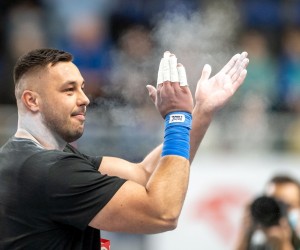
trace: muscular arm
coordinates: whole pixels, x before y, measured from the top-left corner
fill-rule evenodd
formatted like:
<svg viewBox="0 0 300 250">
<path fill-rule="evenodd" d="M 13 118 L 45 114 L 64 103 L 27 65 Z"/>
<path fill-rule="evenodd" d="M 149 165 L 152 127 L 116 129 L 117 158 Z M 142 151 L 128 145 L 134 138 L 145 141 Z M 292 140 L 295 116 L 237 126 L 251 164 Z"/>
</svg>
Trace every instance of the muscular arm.
<svg viewBox="0 0 300 250">
<path fill-rule="evenodd" d="M 165 126 L 166 130 L 166 139 L 164 142 L 164 150 L 163 157 L 159 157 L 161 150 L 159 147 L 147 156 L 144 161 L 140 171 L 145 170 L 136 176 L 132 173 L 131 178 L 144 181 L 143 186 L 137 182 L 129 180 L 122 185 L 112 198 L 98 213 L 89 224 L 92 227 L 109 231 L 117 231 L 133 233 L 156 233 L 170 230 L 175 228 L 183 205 L 187 189 L 189 177 L 189 157 L 188 148 L 190 124 L 193 105 L 193 99 L 188 86 L 181 84 L 180 77 L 175 81 L 171 81 L 170 75 L 171 59 L 164 57 L 162 61 L 164 76 L 158 87 L 156 95 L 157 97 L 155 104 L 159 112 L 166 120 Z M 138 164 L 134 166 L 127 162 L 119 159 L 111 158 L 104 158 L 99 171 L 109 171 L 110 164 L 119 164 L 128 168 L 119 171 L 115 170 L 111 171 L 123 175 L 128 175 L 126 170 L 130 172 L 134 172 L 134 167 L 137 168 Z M 167 114 L 176 111 L 183 111 L 180 116 L 182 119 L 178 121 L 171 120 Z M 171 70 L 182 71 L 183 66 L 176 63 Z M 152 165 L 154 161 L 157 166 L 151 169 L 152 174 L 148 174 L 147 164 Z M 173 145 L 179 145 L 182 151 L 180 151 Z"/>
<path fill-rule="evenodd" d="M 111 200 L 94 218 L 89 225 L 93 227 L 109 231 L 116 231 L 132 233 L 157 233 L 174 229 L 177 224 L 177 220 L 180 213 L 187 189 L 189 174 L 189 161 L 183 157 L 177 156 L 165 156 L 160 159 L 158 164 L 145 187 L 137 183 L 131 181 L 127 181 L 114 196 Z"/>
<path fill-rule="evenodd" d="M 133 181 L 145 186 L 147 182 L 154 170 L 158 165 L 160 159 L 162 148 L 162 144 L 160 144 L 146 156 L 142 162 L 138 163 L 133 163 L 119 158 L 113 157 L 104 157 L 99 168 L 99 172 L 113 176 L 119 176 L 119 177 Z M 191 133 L 190 140 L 190 164 L 192 162 L 200 144 L 211 122 L 212 118 L 212 113 L 206 111 L 199 106 L 195 106 L 193 113 L 193 120 Z"/>
<path fill-rule="evenodd" d="M 133 163 L 120 158 L 112 157 L 103 157 L 99 170 L 101 173 L 106 174 L 113 176 L 118 176 L 125 179 L 130 180 L 145 186 L 150 177 L 154 170 L 158 165 L 160 159 L 162 148 L 162 144 L 158 146 L 147 155 L 142 162 L 138 163 Z"/>
<path fill-rule="evenodd" d="M 198 82 L 195 94 L 195 106 L 193 110 L 193 120 L 190 141 L 190 163 L 192 163 L 198 149 L 213 118 L 214 113 L 227 103 L 234 94 L 238 88 L 243 82 L 247 73 L 246 68 L 249 61 L 247 57 L 247 53 L 243 52 L 232 57 L 224 67 L 214 76 L 210 78 L 211 70 L 210 66 L 206 64 L 203 69 L 201 77 Z M 109 157 L 104 157 L 99 170 L 103 173 L 110 175 L 114 175 L 140 183 L 138 184 L 146 185 L 148 179 L 157 166 L 160 159 L 162 145 L 160 145 L 149 153 L 141 163 L 131 163 L 121 159 Z M 147 86 L 149 90 L 149 95 L 155 103 L 156 89 L 151 86 Z"/>
</svg>

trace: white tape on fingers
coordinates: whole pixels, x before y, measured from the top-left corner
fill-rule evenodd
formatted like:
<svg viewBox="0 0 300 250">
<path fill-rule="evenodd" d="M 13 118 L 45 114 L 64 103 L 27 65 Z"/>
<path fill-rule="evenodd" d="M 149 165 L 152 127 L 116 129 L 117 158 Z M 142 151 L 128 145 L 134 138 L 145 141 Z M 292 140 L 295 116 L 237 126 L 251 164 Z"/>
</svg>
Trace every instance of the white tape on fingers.
<svg viewBox="0 0 300 250">
<path fill-rule="evenodd" d="M 164 52 L 164 56 L 162 57 L 166 58 L 169 58 L 171 54 L 169 51 L 165 51 L 167 52 Z"/>
<path fill-rule="evenodd" d="M 186 73 L 185 68 L 182 64 L 179 64 L 177 67 L 179 78 L 180 86 L 188 86 Z"/>
<path fill-rule="evenodd" d="M 177 67 L 177 59 L 175 55 L 171 55 L 169 60 L 170 64 L 170 78 L 171 82 L 179 82 L 179 77 Z"/>
<path fill-rule="evenodd" d="M 157 87 L 158 85 L 163 83 L 163 59 L 161 59 L 158 72 L 157 81 Z"/>
<path fill-rule="evenodd" d="M 162 61 L 162 70 L 163 78 L 163 82 L 168 81 L 170 81 L 170 67 L 169 58 L 163 58 Z"/>
</svg>

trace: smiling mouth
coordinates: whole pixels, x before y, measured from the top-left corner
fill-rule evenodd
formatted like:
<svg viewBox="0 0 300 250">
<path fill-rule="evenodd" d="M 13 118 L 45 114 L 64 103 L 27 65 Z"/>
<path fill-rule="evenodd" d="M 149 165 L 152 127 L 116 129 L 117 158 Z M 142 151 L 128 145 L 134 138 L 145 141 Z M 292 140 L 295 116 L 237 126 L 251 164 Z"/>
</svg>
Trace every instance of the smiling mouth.
<svg viewBox="0 0 300 250">
<path fill-rule="evenodd" d="M 71 114 L 72 117 L 76 118 L 76 119 L 81 121 L 85 121 L 86 109 L 86 107 L 80 107 L 80 108 L 72 113 Z"/>
<path fill-rule="evenodd" d="M 84 121 L 85 121 L 85 115 L 83 114 L 75 114 L 71 116 L 74 117 L 79 120 Z"/>
</svg>

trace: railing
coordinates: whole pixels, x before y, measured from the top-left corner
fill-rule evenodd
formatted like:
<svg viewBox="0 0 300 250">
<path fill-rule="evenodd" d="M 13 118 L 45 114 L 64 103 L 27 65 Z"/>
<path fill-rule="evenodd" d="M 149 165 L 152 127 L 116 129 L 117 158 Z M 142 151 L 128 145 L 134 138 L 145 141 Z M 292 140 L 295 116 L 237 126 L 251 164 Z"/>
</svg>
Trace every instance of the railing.
<svg viewBox="0 0 300 250">
<path fill-rule="evenodd" d="M 287 153 L 300 154 L 300 118 L 294 114 L 273 112 L 259 114 L 241 110 L 233 111 L 224 110 L 216 115 L 200 147 L 201 151 L 237 153 Z M 93 108 L 88 111 L 84 134 L 75 144 L 84 152 L 94 155 L 99 154 L 123 157 L 129 160 L 140 160 L 150 151 L 163 141 L 163 120 L 154 109 L 149 109 L 117 107 L 110 110 L 101 110 L 101 106 L 98 109 Z M 14 134 L 17 126 L 17 110 L 15 106 L 0 106 L 0 144 L 2 145 L 8 138 Z"/>
</svg>

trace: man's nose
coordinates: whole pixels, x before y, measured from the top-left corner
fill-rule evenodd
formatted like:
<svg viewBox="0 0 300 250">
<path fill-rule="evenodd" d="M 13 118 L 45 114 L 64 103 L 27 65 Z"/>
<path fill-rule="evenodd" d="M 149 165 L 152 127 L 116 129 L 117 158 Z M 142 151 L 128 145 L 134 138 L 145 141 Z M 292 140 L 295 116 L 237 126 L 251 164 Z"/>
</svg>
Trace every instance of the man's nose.
<svg viewBox="0 0 300 250">
<path fill-rule="evenodd" d="M 80 93 L 78 99 L 79 105 L 85 105 L 85 106 L 89 105 L 90 101 L 86 94 L 85 94 L 83 90 L 80 90 Z"/>
</svg>

